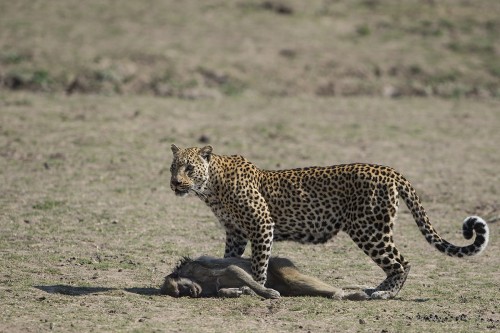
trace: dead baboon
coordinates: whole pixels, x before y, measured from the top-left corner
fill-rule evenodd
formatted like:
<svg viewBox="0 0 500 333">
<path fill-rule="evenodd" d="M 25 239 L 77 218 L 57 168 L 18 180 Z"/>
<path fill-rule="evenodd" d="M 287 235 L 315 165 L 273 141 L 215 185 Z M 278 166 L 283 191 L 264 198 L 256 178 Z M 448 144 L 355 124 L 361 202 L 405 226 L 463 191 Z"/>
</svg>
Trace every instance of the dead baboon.
<svg viewBox="0 0 500 333">
<path fill-rule="evenodd" d="M 251 277 L 251 261 L 247 259 L 233 257 L 227 258 L 218 258 L 203 256 L 196 259 L 183 258 L 171 274 L 167 275 L 161 290 L 162 294 L 178 297 L 186 296 L 195 297 L 238 297 L 243 294 L 256 294 L 265 298 L 278 298 L 282 296 L 321 296 L 336 299 L 365 300 L 369 296 L 362 291 L 344 294 L 343 290 L 329 285 L 314 277 L 302 274 L 289 259 L 275 257 L 271 258 L 268 270 L 268 279 L 264 287 Z"/>
</svg>

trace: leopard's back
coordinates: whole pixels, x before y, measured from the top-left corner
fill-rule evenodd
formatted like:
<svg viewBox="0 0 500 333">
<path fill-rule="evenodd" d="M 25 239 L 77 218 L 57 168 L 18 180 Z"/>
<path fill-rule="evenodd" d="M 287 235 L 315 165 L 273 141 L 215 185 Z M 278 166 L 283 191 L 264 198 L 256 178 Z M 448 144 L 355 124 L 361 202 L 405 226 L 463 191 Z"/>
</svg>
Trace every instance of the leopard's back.
<svg viewBox="0 0 500 333">
<path fill-rule="evenodd" d="M 383 214 L 387 205 L 391 206 L 394 214 L 397 208 L 397 199 L 395 195 L 395 189 L 400 175 L 391 168 L 379 165 L 365 164 L 345 164 L 327 167 L 312 167 L 279 171 L 263 171 L 261 182 L 260 191 L 266 200 L 275 224 L 275 240 L 292 240 L 304 243 L 322 243 L 327 241 L 341 230 L 347 232 L 357 227 L 370 229 L 370 224 L 375 223 L 377 219 L 383 219 Z M 384 204 L 384 208 L 378 207 Z"/>
</svg>

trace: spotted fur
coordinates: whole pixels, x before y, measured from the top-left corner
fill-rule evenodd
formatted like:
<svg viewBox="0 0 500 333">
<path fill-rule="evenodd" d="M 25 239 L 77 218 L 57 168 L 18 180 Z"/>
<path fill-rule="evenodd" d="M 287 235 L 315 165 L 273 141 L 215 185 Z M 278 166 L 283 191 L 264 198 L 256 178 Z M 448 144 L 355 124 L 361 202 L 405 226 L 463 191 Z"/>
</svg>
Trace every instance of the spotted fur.
<svg viewBox="0 0 500 333">
<path fill-rule="evenodd" d="M 212 147 L 181 149 L 172 144 L 174 157 L 171 169 L 171 188 L 179 197 L 193 192 L 210 207 L 226 231 L 225 257 L 241 257 L 248 241 L 251 242 L 252 277 L 258 282 L 264 284 L 273 241 L 289 240 L 311 244 L 325 243 L 340 231 L 347 233 L 358 246 L 386 273 L 387 277 L 378 287 L 366 291 L 374 298 L 392 298 L 400 291 L 411 267 L 395 246 L 393 240 L 393 229 L 399 203 L 398 197 L 401 197 L 410 210 L 420 231 L 428 242 L 441 252 L 453 257 L 471 256 L 479 253 L 486 248 L 489 236 L 488 227 L 484 220 L 476 216 L 467 217 L 463 224 L 463 234 L 466 239 L 471 239 L 476 234 L 474 242 L 467 246 L 456 246 L 441 238 L 433 227 L 412 185 L 399 173 L 390 167 L 368 164 L 352 164 L 273 171 L 260 169 L 241 156 L 221 156 L 212 153 Z"/>
</svg>

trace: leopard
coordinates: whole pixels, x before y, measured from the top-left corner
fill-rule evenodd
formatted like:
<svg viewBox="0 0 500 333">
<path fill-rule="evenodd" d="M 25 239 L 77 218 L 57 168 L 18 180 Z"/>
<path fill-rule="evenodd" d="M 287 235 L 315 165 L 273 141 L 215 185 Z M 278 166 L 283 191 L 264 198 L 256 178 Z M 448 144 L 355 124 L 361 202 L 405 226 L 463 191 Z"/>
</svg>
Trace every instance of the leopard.
<svg viewBox="0 0 500 333">
<path fill-rule="evenodd" d="M 160 290 L 160 294 L 176 297 L 184 297 L 201 298 L 207 297 L 236 298 L 244 295 L 259 296 L 266 299 L 276 299 L 282 296 L 289 297 L 298 296 L 321 297 L 337 300 L 347 300 L 360 301 L 368 299 L 368 295 L 361 290 L 353 291 L 348 289 L 360 289 L 353 287 L 347 287 L 345 291 L 340 288 L 334 287 L 312 276 L 302 273 L 290 259 L 282 257 L 271 257 L 269 261 L 268 276 L 265 287 L 258 283 L 251 277 L 251 259 L 234 257 L 220 258 L 204 255 L 193 259 L 189 257 L 183 257 L 178 263 L 171 273 L 166 276 Z"/>
<path fill-rule="evenodd" d="M 261 285 L 265 284 L 273 243 L 281 241 L 293 241 L 305 244 L 322 244 L 328 242 L 341 231 L 349 236 L 360 249 L 384 271 L 386 277 L 376 288 L 366 288 L 365 292 L 373 299 L 390 299 L 395 297 L 403 287 L 411 266 L 394 244 L 394 229 L 400 198 L 406 204 L 418 228 L 428 243 L 440 252 L 452 257 L 462 258 L 479 254 L 486 249 L 489 239 L 489 229 L 485 220 L 478 216 L 469 216 L 462 222 L 462 234 L 466 240 L 474 239 L 470 245 L 459 246 L 452 244 L 439 235 L 432 224 L 415 189 L 403 175 L 391 167 L 376 164 L 358 163 L 306 167 L 281 170 L 268 170 L 259 168 L 241 155 L 219 155 L 214 153 L 212 146 L 181 148 L 172 143 L 173 160 L 170 169 L 170 187 L 177 196 L 184 197 L 191 194 L 202 200 L 211 210 L 225 230 L 225 241 L 224 258 L 242 256 L 249 241 L 251 252 L 251 270 L 253 279 Z"/>
</svg>

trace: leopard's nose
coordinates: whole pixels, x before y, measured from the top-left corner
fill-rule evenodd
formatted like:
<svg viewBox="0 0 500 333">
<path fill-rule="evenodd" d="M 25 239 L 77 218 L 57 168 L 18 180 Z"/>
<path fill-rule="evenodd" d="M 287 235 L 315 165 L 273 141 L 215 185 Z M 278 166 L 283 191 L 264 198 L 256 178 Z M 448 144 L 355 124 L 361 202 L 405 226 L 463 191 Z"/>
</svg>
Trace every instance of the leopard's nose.
<svg viewBox="0 0 500 333">
<path fill-rule="evenodd" d="M 172 186 L 176 187 L 182 184 L 181 183 L 181 182 L 176 179 L 172 179 L 171 182 Z"/>
</svg>

